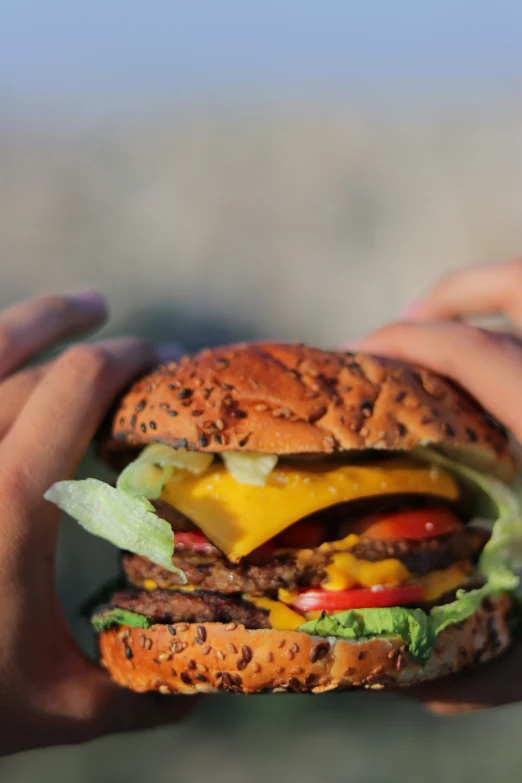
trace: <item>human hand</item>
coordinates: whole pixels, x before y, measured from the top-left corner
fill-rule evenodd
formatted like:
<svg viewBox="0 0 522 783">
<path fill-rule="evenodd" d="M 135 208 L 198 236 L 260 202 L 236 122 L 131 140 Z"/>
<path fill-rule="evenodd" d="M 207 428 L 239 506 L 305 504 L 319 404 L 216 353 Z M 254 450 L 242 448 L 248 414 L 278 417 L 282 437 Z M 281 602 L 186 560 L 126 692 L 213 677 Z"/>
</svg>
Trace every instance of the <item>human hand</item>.
<svg viewBox="0 0 522 783">
<path fill-rule="evenodd" d="M 371 353 L 391 356 L 422 365 L 449 377 L 463 387 L 513 433 L 517 440 L 522 441 L 522 407 L 521 403 L 522 371 L 522 259 L 502 264 L 470 268 L 444 277 L 420 299 L 408 308 L 406 314 L 408 321 L 387 325 L 357 342 L 357 348 Z M 452 713 L 522 701 L 522 643 L 518 642 L 504 657 L 478 669 L 407 690 L 434 711 L 440 713 Z M 511 322 L 512 332 L 494 332 L 472 327 L 464 321 L 467 316 L 486 314 L 502 314 Z"/>
<path fill-rule="evenodd" d="M 56 359 L 24 370 L 18 368 L 57 341 L 102 324 L 107 315 L 103 297 L 90 291 L 75 297 L 44 296 L 15 305 L 0 313 L 0 516 L 2 527 L 0 542 L 0 591 L 3 617 L 0 627 L 0 705 L 1 717 L 0 753 L 9 753 L 40 746 L 84 741 L 105 733 L 148 727 L 180 719 L 195 702 L 191 700 L 134 694 L 112 683 L 100 667 L 84 655 L 72 636 L 60 606 L 55 583 L 55 554 L 60 514 L 57 508 L 43 499 L 44 493 L 55 481 L 71 477 L 113 400 L 133 379 L 160 359 L 152 345 L 136 338 L 125 338 L 73 346 Z"/>
</svg>

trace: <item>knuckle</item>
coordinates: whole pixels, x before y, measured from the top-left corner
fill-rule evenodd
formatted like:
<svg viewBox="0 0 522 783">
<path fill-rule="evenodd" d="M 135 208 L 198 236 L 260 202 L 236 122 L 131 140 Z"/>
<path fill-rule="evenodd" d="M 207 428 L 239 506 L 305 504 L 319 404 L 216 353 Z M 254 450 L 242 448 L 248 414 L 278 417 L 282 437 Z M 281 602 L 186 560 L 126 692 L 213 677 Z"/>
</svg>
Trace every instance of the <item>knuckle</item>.
<svg viewBox="0 0 522 783">
<path fill-rule="evenodd" d="M 82 378 L 86 381 L 95 381 L 100 379 L 110 370 L 111 362 L 110 356 L 99 348 L 91 345 L 78 345 L 71 348 L 64 353 L 61 360 L 69 372 Z"/>
</svg>

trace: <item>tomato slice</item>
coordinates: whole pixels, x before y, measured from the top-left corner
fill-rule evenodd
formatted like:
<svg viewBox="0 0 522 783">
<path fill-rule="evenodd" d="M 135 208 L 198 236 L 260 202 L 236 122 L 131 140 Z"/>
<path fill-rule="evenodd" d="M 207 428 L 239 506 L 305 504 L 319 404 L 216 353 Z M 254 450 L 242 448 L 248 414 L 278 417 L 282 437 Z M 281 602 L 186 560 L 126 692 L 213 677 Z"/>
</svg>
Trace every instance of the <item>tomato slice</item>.
<svg viewBox="0 0 522 783">
<path fill-rule="evenodd" d="M 363 608 L 388 607 L 422 602 L 424 595 L 424 588 L 419 585 L 405 585 L 396 587 L 360 588 L 337 591 L 329 591 L 318 588 L 306 589 L 300 592 L 292 601 L 291 607 L 297 611 L 302 613 L 320 611 L 332 612 Z"/>
<path fill-rule="evenodd" d="M 366 516 L 356 521 L 351 529 L 353 533 L 369 538 L 383 540 L 419 539 L 440 536 L 461 530 L 463 526 L 454 513 L 444 507 L 430 507 L 426 508 L 414 509 L 392 512 L 382 512 Z"/>
<path fill-rule="evenodd" d="M 195 552 L 218 553 L 217 549 L 207 537 L 203 533 L 198 530 L 190 530 L 192 531 L 178 532 L 174 532 L 175 548 L 177 550 L 185 549 Z"/>
<path fill-rule="evenodd" d="M 277 535 L 274 539 L 275 548 L 313 549 L 320 546 L 325 541 L 327 537 L 324 524 L 311 521 L 301 521 L 292 525 Z"/>
</svg>

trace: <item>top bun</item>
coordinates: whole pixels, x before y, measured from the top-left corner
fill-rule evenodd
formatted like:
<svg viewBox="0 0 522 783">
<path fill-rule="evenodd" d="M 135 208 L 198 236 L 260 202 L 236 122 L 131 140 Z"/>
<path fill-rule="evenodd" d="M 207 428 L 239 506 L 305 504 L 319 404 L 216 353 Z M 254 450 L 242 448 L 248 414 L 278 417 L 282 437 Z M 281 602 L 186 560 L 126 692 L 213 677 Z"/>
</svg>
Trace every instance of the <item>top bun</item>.
<svg viewBox="0 0 522 783">
<path fill-rule="evenodd" d="M 198 451 L 217 452 L 234 450 L 279 454 L 326 454 L 365 449 L 408 450 L 421 445 L 435 445 L 463 463 L 510 481 L 514 477 L 515 463 L 505 430 L 473 400 L 451 382 L 425 369 L 392 359 L 341 351 L 326 351 L 293 343 L 250 343 L 203 350 L 197 354 L 160 367 L 135 383 L 119 403 L 112 419 L 108 451 L 118 449 L 118 444 L 141 445 L 157 442 Z"/>
</svg>

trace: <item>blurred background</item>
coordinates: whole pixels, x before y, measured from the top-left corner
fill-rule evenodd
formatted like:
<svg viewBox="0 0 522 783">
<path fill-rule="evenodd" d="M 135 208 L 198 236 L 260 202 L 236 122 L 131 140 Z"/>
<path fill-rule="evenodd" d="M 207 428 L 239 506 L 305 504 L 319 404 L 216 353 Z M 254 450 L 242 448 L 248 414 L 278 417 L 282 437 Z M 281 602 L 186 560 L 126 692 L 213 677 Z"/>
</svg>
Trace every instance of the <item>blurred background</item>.
<svg viewBox="0 0 522 783">
<path fill-rule="evenodd" d="M 427 4 L 407 0 L 354 2 L 199 0 L 174 2 L 115 0 L 88 2 L 5 0 L 0 7 L 0 307 L 38 292 L 100 287 L 112 302 L 113 319 L 106 333 L 134 332 L 159 341 L 182 340 L 189 348 L 249 337 L 295 338 L 327 346 L 354 337 L 398 315 L 402 307 L 442 273 L 458 266 L 514 256 L 522 251 L 522 6 L 514 1 L 441 0 Z M 512 781 L 520 779 L 522 706 L 447 720 L 435 718 L 402 696 L 363 695 L 211 697 L 184 726 L 100 740 L 86 746 L 25 753 L 0 763 L 0 777 L 10 783 L 66 780 L 70 783 L 140 783 L 151 775 L 162 780 L 210 778 L 214 781 L 316 780 L 391 781 Z M 68 523 L 63 526 L 59 572 L 60 591 L 74 629 L 85 648 L 94 649 L 88 625 L 78 615 L 81 603 L 119 568 L 115 551 Z M 89 460 L 81 470 L 93 474 Z"/>
</svg>

